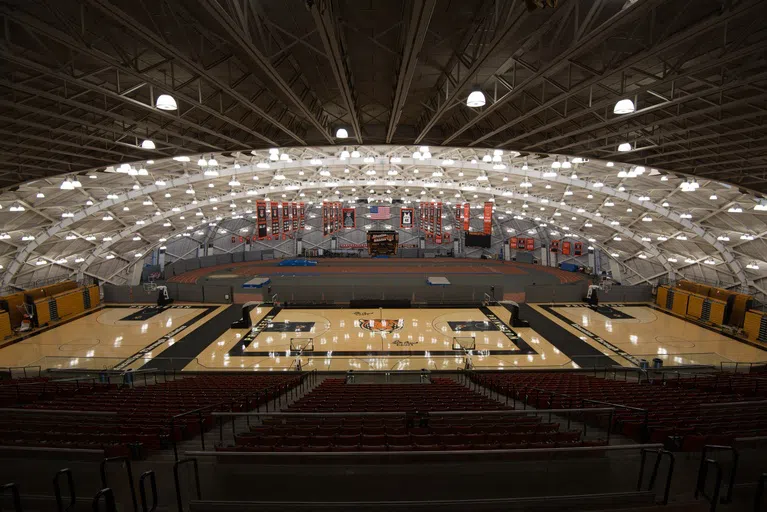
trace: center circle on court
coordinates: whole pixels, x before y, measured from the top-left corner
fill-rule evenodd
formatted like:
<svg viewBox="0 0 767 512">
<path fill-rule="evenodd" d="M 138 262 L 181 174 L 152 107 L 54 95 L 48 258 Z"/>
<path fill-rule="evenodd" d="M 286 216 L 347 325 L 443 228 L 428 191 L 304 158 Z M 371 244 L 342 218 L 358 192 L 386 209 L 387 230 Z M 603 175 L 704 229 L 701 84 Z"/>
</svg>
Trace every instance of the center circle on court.
<svg viewBox="0 0 767 512">
<path fill-rule="evenodd" d="M 692 348 L 696 346 L 695 343 L 685 339 L 673 336 L 658 336 L 654 339 L 659 343 L 670 347 L 681 348 Z"/>
<path fill-rule="evenodd" d="M 100 339 L 94 338 L 79 338 L 64 343 L 59 346 L 59 351 L 67 352 L 81 350 L 94 347 L 100 344 Z"/>
</svg>

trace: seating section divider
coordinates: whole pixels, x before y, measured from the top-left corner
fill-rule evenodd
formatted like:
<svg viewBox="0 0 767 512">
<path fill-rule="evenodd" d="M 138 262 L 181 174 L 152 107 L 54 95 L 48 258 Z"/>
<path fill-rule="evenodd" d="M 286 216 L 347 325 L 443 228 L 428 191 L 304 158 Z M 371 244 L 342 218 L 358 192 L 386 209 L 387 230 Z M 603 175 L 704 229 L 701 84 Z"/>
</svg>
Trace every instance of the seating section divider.
<svg viewBox="0 0 767 512">
<path fill-rule="evenodd" d="M 532 412 L 528 414 L 501 415 L 492 413 L 510 408 L 478 394 L 449 378 L 433 378 L 432 384 L 346 384 L 344 379 L 327 379 L 305 396 L 283 411 L 288 414 L 265 418 L 261 425 L 251 425 L 250 431 L 237 434 L 234 445 L 217 444 L 217 451 L 248 452 L 352 452 L 474 450 L 543 448 L 605 444 L 601 441 L 581 441 L 581 431 L 562 431 L 560 423 L 554 421 L 544 422 L 542 417 Z M 451 414 L 463 411 L 467 414 Z"/>
</svg>

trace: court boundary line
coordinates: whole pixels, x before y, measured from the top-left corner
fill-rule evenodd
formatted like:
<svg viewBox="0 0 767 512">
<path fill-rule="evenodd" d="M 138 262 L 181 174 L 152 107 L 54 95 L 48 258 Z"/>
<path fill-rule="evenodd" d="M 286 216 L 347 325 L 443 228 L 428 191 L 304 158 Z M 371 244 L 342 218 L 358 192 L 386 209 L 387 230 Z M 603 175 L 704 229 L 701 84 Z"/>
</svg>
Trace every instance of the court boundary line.
<svg viewBox="0 0 767 512">
<path fill-rule="evenodd" d="M 564 307 L 553 304 L 536 304 L 537 306 L 558 319 L 564 322 L 571 327 L 581 332 L 604 347 L 610 350 L 618 356 L 623 358 L 632 364 L 638 367 L 640 359 L 632 355 L 577 323 L 572 321 L 554 310 L 555 307 Z"/>
<path fill-rule="evenodd" d="M 106 307 L 112 307 L 101 304 L 100 305 L 66 319 L 61 320 L 53 324 L 48 324 L 31 333 L 23 335 L 23 334 L 9 340 L 0 344 L 0 349 L 8 347 L 25 340 L 32 338 L 49 330 L 66 324 L 73 321 L 83 318 L 97 312 Z"/>
<path fill-rule="evenodd" d="M 681 319 L 689 322 L 695 325 L 733 340 L 763 351 L 767 352 L 767 347 L 754 343 L 749 340 L 746 340 L 729 334 L 716 329 L 708 325 L 698 322 L 693 319 L 689 319 L 668 311 L 659 307 L 656 303 L 650 303 L 651 309 L 652 309 L 668 315 L 674 318 Z"/>
<path fill-rule="evenodd" d="M 175 309 L 203 309 L 205 310 L 147 345 L 137 352 L 116 364 L 111 368 L 121 370 L 138 360 L 143 355 L 151 351 L 159 346 L 170 338 L 181 333 L 220 307 L 221 306 L 206 306 L 179 305 Z M 171 305 L 168 311 L 175 308 Z"/>
</svg>

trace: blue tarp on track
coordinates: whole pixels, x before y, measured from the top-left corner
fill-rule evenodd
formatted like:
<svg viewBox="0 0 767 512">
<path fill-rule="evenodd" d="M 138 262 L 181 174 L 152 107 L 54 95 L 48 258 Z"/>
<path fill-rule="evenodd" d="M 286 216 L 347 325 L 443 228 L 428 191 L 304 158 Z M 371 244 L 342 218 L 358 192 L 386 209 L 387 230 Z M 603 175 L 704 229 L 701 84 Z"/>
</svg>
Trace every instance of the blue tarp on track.
<svg viewBox="0 0 767 512">
<path fill-rule="evenodd" d="M 302 266 L 317 266 L 317 261 L 301 259 L 290 259 L 288 260 L 282 260 L 278 266 L 291 266 L 295 267 Z"/>
</svg>

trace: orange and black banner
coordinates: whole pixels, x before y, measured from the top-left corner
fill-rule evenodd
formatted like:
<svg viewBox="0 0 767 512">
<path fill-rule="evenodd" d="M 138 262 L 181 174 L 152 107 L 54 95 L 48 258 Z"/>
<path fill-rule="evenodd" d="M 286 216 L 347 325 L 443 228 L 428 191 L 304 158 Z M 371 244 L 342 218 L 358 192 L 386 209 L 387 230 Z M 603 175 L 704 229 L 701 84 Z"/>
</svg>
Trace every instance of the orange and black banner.
<svg viewBox="0 0 767 512">
<path fill-rule="evenodd" d="M 403 229 L 412 229 L 414 222 L 414 210 L 411 208 L 402 208 L 400 211 L 400 227 Z"/>
<path fill-rule="evenodd" d="M 283 239 L 287 239 L 287 235 L 290 231 L 290 225 L 289 210 L 289 203 L 283 201 L 282 206 L 282 223 Z"/>
<path fill-rule="evenodd" d="M 336 230 L 337 232 L 341 231 L 342 225 L 342 203 L 338 202 L 336 204 L 335 202 L 336 210 Z"/>
<path fill-rule="evenodd" d="M 491 234 L 492 230 L 492 216 L 493 202 L 486 202 L 484 206 L 483 221 L 484 221 L 483 232 L 486 235 Z"/>
<path fill-rule="evenodd" d="M 301 202 L 303 203 L 299 203 L 299 229 L 303 230 L 305 227 L 305 203 Z"/>
<path fill-rule="evenodd" d="M 533 238 L 528 238 L 527 237 L 525 246 L 526 250 L 531 251 L 535 250 L 535 239 Z"/>
<path fill-rule="evenodd" d="M 299 224 L 298 207 L 297 203 L 293 202 L 295 203 L 291 203 L 291 217 L 293 226 L 293 230 L 296 231 L 299 229 Z"/>
<path fill-rule="evenodd" d="M 570 255 L 571 249 L 571 242 L 565 240 L 562 244 L 562 248 L 561 253 L 564 255 Z"/>
<path fill-rule="evenodd" d="M 437 203 L 434 208 L 435 208 L 435 243 L 440 244 L 442 243 L 442 221 L 441 217 L 442 209 L 442 203 Z"/>
<path fill-rule="evenodd" d="M 430 202 L 427 206 L 427 228 L 428 232 L 427 237 L 432 239 L 434 236 L 434 204 Z"/>
<path fill-rule="evenodd" d="M 582 254 L 582 243 L 580 242 L 575 242 L 574 245 L 574 250 L 573 254 L 576 256 L 581 256 Z"/>
<path fill-rule="evenodd" d="M 471 214 L 470 209 L 470 204 L 468 203 L 464 203 L 463 208 L 463 227 L 464 231 L 469 231 L 470 227 L 470 218 Z"/>
<path fill-rule="evenodd" d="M 559 246 L 560 240 L 551 240 L 550 245 L 550 252 L 551 252 L 555 253 L 559 251 Z"/>
<path fill-rule="evenodd" d="M 329 234 L 328 211 L 328 206 L 326 203 L 322 203 L 322 218 L 323 236 L 327 236 Z"/>
<path fill-rule="evenodd" d="M 461 226 L 462 210 L 461 205 L 457 204 L 455 208 L 455 227 L 457 233 L 461 228 Z"/>
<path fill-rule="evenodd" d="M 279 209 L 277 202 L 272 202 L 271 205 L 271 238 L 277 240 L 279 239 L 280 230 Z"/>
<path fill-rule="evenodd" d="M 266 238 L 267 234 L 267 206 L 265 201 L 257 201 L 256 209 L 257 231 L 257 235 L 258 239 L 262 239 Z"/>
<path fill-rule="evenodd" d="M 509 239 L 509 243 L 510 249 L 517 249 L 517 247 L 518 237 L 512 237 Z"/>
<path fill-rule="evenodd" d="M 347 229 L 351 229 L 356 228 L 356 208 L 342 208 L 343 217 L 342 224 L 343 224 L 343 228 Z"/>
</svg>

